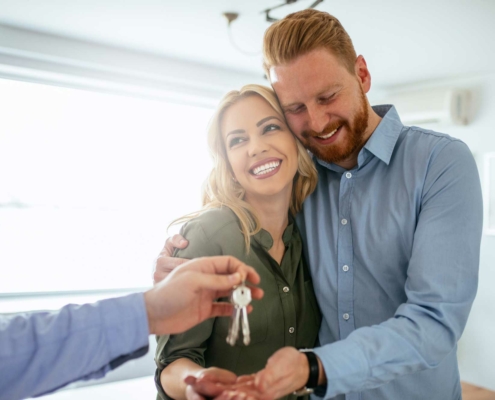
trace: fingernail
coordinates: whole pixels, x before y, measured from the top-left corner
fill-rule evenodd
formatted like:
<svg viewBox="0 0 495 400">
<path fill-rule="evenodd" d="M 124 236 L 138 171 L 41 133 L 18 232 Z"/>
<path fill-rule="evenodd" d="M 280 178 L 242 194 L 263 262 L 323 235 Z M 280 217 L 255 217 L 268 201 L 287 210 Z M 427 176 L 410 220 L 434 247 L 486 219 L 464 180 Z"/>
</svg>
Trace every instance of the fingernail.
<svg viewBox="0 0 495 400">
<path fill-rule="evenodd" d="M 182 246 L 186 244 L 187 242 L 185 240 L 181 240 L 179 243 L 180 246 Z"/>
</svg>

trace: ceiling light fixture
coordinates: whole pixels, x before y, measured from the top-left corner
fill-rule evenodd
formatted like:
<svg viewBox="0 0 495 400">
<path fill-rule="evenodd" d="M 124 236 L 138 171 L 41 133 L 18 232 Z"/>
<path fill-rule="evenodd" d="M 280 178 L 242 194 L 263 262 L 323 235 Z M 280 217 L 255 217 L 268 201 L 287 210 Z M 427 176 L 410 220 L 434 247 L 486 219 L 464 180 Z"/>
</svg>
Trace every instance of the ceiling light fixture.
<svg viewBox="0 0 495 400">
<path fill-rule="evenodd" d="M 227 27 L 228 31 L 229 39 L 233 47 L 243 54 L 250 56 L 256 56 L 261 54 L 261 51 L 254 52 L 246 51 L 242 49 L 236 44 L 232 34 L 231 26 L 232 22 L 239 18 L 239 13 L 235 12 L 224 12 L 223 15 L 227 20 L 228 25 Z M 282 7 L 288 5 L 295 3 L 300 0 L 285 0 L 285 2 L 276 6 L 264 10 L 259 14 L 265 14 L 266 21 L 271 23 L 279 20 L 269 15 L 271 11 Z M 325 0 L 316 0 L 307 8 L 310 9 L 314 8 Z"/>
</svg>

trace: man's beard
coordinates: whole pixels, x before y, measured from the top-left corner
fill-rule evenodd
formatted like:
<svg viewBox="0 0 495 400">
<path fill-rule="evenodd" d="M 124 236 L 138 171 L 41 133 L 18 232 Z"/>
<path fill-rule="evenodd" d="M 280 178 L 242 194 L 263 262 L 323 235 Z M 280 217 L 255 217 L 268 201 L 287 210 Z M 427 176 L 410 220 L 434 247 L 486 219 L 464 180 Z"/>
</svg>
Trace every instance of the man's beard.
<svg viewBox="0 0 495 400">
<path fill-rule="evenodd" d="M 368 123 L 369 112 L 365 95 L 361 88 L 361 109 L 355 116 L 351 124 L 346 120 L 339 120 L 328 125 L 323 131 L 318 133 L 313 131 L 303 131 L 301 134 L 304 140 L 302 140 L 303 145 L 309 150 L 318 158 L 328 163 L 336 163 L 341 162 L 347 159 L 359 149 L 364 143 L 364 138 Z M 308 138 L 316 136 L 322 136 L 335 130 L 342 125 L 340 134 L 344 133 L 344 137 L 338 139 L 339 144 L 321 145 L 317 144 L 314 140 L 308 140 Z"/>
</svg>

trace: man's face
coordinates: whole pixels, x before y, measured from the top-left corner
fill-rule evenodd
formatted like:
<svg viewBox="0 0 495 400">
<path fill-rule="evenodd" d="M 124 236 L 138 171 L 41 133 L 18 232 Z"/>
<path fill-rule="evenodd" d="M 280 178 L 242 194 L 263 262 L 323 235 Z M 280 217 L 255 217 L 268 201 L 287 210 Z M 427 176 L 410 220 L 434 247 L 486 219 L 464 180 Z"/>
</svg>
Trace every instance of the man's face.
<svg viewBox="0 0 495 400">
<path fill-rule="evenodd" d="M 367 131 L 369 114 L 368 104 L 364 92 L 368 87 L 363 88 L 358 76 L 350 73 L 338 60 L 332 53 L 325 49 L 317 49 L 297 58 L 288 64 L 272 67 L 270 71 L 270 80 L 282 106 L 285 116 L 292 131 L 311 152 L 324 161 L 340 164 L 346 164 L 357 158 L 357 154 L 369 136 Z"/>
</svg>

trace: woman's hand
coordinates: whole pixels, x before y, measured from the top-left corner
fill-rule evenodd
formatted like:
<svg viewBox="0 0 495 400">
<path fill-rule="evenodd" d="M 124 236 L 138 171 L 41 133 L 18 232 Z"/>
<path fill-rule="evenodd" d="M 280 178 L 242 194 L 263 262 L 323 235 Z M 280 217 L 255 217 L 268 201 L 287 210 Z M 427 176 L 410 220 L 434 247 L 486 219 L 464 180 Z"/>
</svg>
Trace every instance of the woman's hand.
<svg viewBox="0 0 495 400">
<path fill-rule="evenodd" d="M 213 367 L 201 371 L 195 376 L 190 376 L 185 379 L 187 385 L 186 390 L 186 398 L 189 400 L 203 400 L 206 398 L 214 398 L 220 395 L 225 390 L 232 385 L 236 383 L 237 377 L 234 373 L 224 369 Z"/>
<path fill-rule="evenodd" d="M 210 368 L 201 372 L 195 377 L 191 376 L 187 377 L 185 381 L 188 385 L 186 391 L 186 396 L 188 400 L 204 400 L 207 398 L 213 398 L 216 400 L 254 400 L 259 397 L 259 393 L 256 389 L 254 383 L 255 375 L 246 375 L 238 377 L 230 371 L 217 368 Z"/>
</svg>

